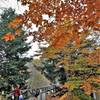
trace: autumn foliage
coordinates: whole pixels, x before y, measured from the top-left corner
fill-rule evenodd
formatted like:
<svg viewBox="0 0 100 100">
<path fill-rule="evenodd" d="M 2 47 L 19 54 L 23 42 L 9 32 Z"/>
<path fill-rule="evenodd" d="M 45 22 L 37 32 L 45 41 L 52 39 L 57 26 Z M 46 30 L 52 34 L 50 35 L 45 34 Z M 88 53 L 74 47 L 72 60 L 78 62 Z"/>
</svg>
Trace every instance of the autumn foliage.
<svg viewBox="0 0 100 100">
<path fill-rule="evenodd" d="M 23 19 L 23 18 L 20 14 L 19 16 L 15 17 L 15 19 L 9 23 L 8 27 L 15 29 L 21 26 L 19 25 L 22 25 Z"/>
<path fill-rule="evenodd" d="M 29 28 L 33 25 L 31 24 L 36 24 L 39 29 L 37 32 L 33 32 L 34 39 L 39 40 L 39 41 L 44 39 L 49 42 L 51 46 L 57 48 L 61 48 L 67 43 L 71 41 L 72 42 L 77 42 L 75 43 L 78 47 L 81 43 L 81 37 L 86 37 L 89 33 L 89 31 L 90 29 L 94 31 L 99 31 L 100 26 L 99 22 L 100 12 L 99 13 L 100 7 L 100 1 L 98 0 L 63 0 L 65 1 L 59 0 L 39 0 L 35 1 L 27 0 L 20 0 L 24 6 L 28 4 L 29 10 L 27 10 L 24 14 L 17 17 L 9 24 L 9 26 L 14 28 L 19 27 L 20 24 L 23 24 Z M 55 17 L 54 18 L 54 20 L 50 22 L 50 21 L 43 19 L 42 15 L 45 14 L 49 16 L 49 18 Z"/>
<path fill-rule="evenodd" d="M 49 43 L 49 47 L 45 50 L 47 50 L 45 57 L 55 58 L 55 56 L 54 55 L 60 51 L 64 51 L 63 53 L 67 55 L 68 56 L 64 56 L 64 60 L 63 58 L 64 63 L 70 64 L 70 66 L 73 65 L 72 62 L 78 66 L 79 63 L 81 67 L 84 67 L 84 63 L 87 64 L 87 65 L 100 64 L 100 48 L 93 48 L 92 52 L 89 52 L 89 49 L 87 49 L 83 46 L 82 48 L 82 45 L 84 45 L 84 40 L 86 40 L 86 37 L 92 34 L 95 34 L 95 32 L 100 32 L 100 0 L 19 0 L 22 4 L 23 5 L 27 5 L 29 8 L 29 10 L 27 10 L 21 15 L 17 16 L 14 20 L 9 23 L 9 27 L 15 29 L 16 31 L 14 35 L 10 33 L 8 35 L 8 33 L 2 38 L 6 41 L 10 41 L 14 39 L 14 36 L 19 35 L 20 32 L 22 27 L 19 26 L 21 26 L 25 27 L 27 31 L 28 35 L 33 35 L 33 37 L 34 41 L 38 41 L 40 42 L 45 40 L 46 41 Z M 81 88 L 84 90 L 87 95 L 90 95 L 94 90 L 94 86 L 93 88 L 90 82 L 90 81 L 91 80 L 91 82 L 95 82 L 99 84 L 100 82 L 100 78 L 94 78 L 90 79 L 89 78 L 89 82 L 87 81 L 86 81 L 81 84 Z M 34 31 L 30 32 L 31 29 L 33 24 L 35 24 L 38 29 L 38 31 Z M 68 88 L 72 91 L 74 87 L 75 86 L 67 83 L 66 86 Z M 75 60 L 79 58 L 75 56 L 75 52 L 77 56 L 79 53 L 79 57 L 83 57 L 80 62 L 79 62 Z M 66 96 L 66 94 L 59 100 L 67 100 L 64 98 L 67 98 L 68 94 Z M 43 14 L 44 15 L 48 16 L 49 19 L 48 20 L 43 18 Z M 72 58 L 71 58 L 74 54 L 75 62 Z M 85 63 L 84 58 L 88 59 L 87 60 L 87 62 Z M 69 47 L 66 46 L 70 44 L 74 47 L 69 46 Z M 78 100 L 78 98 L 74 97 L 72 97 L 76 100 Z M 83 61 L 82 64 L 80 64 L 81 61 Z M 53 19 L 53 20 L 50 19 L 54 18 Z M 68 48 L 63 48 L 66 47 Z M 77 62 L 78 62 L 78 64 L 76 63 Z M 83 49 L 84 47 L 84 51 Z"/>
<path fill-rule="evenodd" d="M 90 54 L 89 53 L 88 59 L 87 59 L 89 64 L 100 64 L 100 48 L 98 48 L 95 50 Z"/>
<path fill-rule="evenodd" d="M 4 35 L 2 39 L 6 41 L 10 41 L 14 40 L 15 37 L 14 34 L 10 33 L 6 33 L 8 34 Z"/>
</svg>

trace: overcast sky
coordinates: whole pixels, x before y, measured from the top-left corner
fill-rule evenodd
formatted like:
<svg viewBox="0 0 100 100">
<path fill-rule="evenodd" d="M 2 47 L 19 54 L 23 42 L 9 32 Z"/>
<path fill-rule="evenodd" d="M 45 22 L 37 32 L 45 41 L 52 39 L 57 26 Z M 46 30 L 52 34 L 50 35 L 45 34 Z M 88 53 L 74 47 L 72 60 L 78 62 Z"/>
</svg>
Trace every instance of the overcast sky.
<svg viewBox="0 0 100 100">
<path fill-rule="evenodd" d="M 22 6 L 20 2 L 17 2 L 17 0 L 0 0 L 0 11 L 2 11 L 2 8 L 9 8 L 10 7 L 16 10 L 16 13 L 21 14 L 22 13 L 27 9 L 29 8 L 26 6 Z"/>
</svg>

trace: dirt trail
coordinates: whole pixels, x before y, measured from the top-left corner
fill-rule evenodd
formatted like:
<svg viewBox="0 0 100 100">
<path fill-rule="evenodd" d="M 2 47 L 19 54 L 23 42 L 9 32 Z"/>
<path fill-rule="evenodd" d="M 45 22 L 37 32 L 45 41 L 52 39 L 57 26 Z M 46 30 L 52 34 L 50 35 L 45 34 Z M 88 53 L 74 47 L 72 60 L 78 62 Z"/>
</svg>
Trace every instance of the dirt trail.
<svg viewBox="0 0 100 100">
<path fill-rule="evenodd" d="M 29 68 L 31 72 L 32 72 L 30 77 L 29 82 L 30 87 L 35 88 L 40 88 L 46 86 L 48 86 L 50 83 L 51 82 L 47 79 L 46 78 L 43 74 L 40 73 L 42 72 L 37 71 L 35 67 L 30 63 L 28 63 Z"/>
</svg>

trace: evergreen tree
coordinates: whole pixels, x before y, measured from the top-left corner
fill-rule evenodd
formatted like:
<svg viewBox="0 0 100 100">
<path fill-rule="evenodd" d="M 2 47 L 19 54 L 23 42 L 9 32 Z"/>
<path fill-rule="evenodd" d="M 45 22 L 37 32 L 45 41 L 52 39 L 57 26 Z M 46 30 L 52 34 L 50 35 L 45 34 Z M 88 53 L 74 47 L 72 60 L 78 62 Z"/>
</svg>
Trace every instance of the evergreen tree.
<svg viewBox="0 0 100 100">
<path fill-rule="evenodd" d="M 15 30 L 11 28 L 8 27 L 9 22 L 15 18 L 16 14 L 15 15 L 15 10 L 14 10 L 11 8 L 4 10 L 2 14 L 0 16 L 1 16 L 0 21 L 0 36 L 4 35 L 6 33 L 10 32 L 14 32 Z"/>
<path fill-rule="evenodd" d="M 21 34 L 20 36 L 16 36 L 16 39 L 14 39 L 11 41 L 6 41 L 2 39 L 6 34 L 6 33 L 13 32 L 13 35 L 16 30 L 12 29 L 7 26 L 8 24 L 16 15 L 12 9 L 9 9 L 5 11 L 4 12 L 1 16 L 0 27 L 1 25 L 0 30 L 0 34 L 1 32 L 0 37 L 0 92 L 4 91 L 5 93 L 10 92 L 12 84 L 13 85 L 20 84 L 22 86 L 24 85 L 26 81 L 29 77 L 28 67 L 24 65 L 29 61 L 30 61 L 31 58 L 24 57 L 23 54 L 27 52 L 28 51 L 30 47 L 29 46 L 25 41 L 26 36 L 25 36 L 23 31 L 19 34 Z"/>
<path fill-rule="evenodd" d="M 64 84 L 67 80 L 65 70 L 63 67 L 63 65 L 60 65 L 60 67 L 56 68 L 57 59 L 53 59 L 49 58 L 51 59 L 43 60 L 42 62 L 44 66 L 43 69 L 44 74 L 52 83 L 57 84 Z"/>
</svg>

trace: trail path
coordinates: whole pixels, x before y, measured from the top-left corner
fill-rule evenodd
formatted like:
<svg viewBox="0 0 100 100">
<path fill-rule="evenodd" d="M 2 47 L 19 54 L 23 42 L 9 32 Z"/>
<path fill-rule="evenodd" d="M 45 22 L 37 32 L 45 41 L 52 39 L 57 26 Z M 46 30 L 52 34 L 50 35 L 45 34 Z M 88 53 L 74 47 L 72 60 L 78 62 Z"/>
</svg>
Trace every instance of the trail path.
<svg viewBox="0 0 100 100">
<path fill-rule="evenodd" d="M 31 70 L 31 75 L 29 81 L 29 86 L 34 89 L 35 89 L 47 86 L 51 83 L 50 82 L 48 79 L 47 80 L 43 74 L 40 73 L 42 72 L 37 71 L 35 67 L 34 67 L 32 63 L 28 63 L 27 67 L 28 65 L 30 72 Z M 29 100 L 33 100 L 33 96 L 32 98 L 31 96 Z"/>
</svg>

